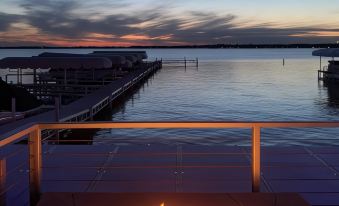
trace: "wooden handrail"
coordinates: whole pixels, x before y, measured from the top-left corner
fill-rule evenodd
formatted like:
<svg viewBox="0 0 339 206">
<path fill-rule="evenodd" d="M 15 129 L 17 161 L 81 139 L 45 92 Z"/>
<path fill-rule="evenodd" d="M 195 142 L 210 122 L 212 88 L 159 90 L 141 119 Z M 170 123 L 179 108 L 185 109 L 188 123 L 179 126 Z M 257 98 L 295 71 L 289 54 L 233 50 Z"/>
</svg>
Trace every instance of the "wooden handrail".
<svg viewBox="0 0 339 206">
<path fill-rule="evenodd" d="M 24 136 L 29 134 L 33 131 L 37 129 L 103 129 L 110 129 L 108 128 L 117 129 L 131 129 L 135 128 L 154 129 L 209 129 L 236 128 L 252 128 L 256 126 L 262 128 L 328 128 L 339 127 L 339 122 L 92 122 L 70 123 L 37 123 L 24 129 L 13 130 L 10 134 L 2 136 L 2 140 L 0 140 L 0 148 L 4 146 L 20 139 Z"/>
</svg>

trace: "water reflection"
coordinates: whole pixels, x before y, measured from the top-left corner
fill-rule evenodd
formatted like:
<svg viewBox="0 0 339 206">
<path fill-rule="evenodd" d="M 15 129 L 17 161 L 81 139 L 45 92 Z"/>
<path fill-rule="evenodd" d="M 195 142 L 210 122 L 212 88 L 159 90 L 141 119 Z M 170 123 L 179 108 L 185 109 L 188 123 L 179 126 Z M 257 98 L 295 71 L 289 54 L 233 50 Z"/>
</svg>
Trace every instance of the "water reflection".
<svg viewBox="0 0 339 206">
<path fill-rule="evenodd" d="M 134 86 L 133 88 L 122 95 L 117 99 L 109 106 L 100 111 L 99 113 L 94 116 L 93 121 L 114 121 L 114 114 L 119 113 L 124 114 L 128 103 L 133 107 L 134 105 L 134 101 L 140 98 L 140 91 L 144 91 L 144 87 L 150 85 L 153 77 L 150 78 L 150 79 L 142 81 Z M 56 144 L 66 144 L 87 145 L 98 144 L 99 140 L 97 137 L 97 133 L 102 131 L 97 129 L 75 129 L 71 130 L 63 131 L 58 134 L 54 136 L 49 141 L 49 143 Z M 107 139 L 101 141 L 108 143 Z M 123 118 L 118 121 L 124 121 Z M 112 137 L 111 140 L 116 142 Z M 102 130 L 107 131 L 108 130 Z"/>
<path fill-rule="evenodd" d="M 339 119 L 338 111 L 333 106 L 333 102 L 339 102 L 333 99 L 333 94 L 327 93 L 329 88 L 317 85 L 316 72 L 309 69 L 313 66 L 310 61 L 302 60 L 288 61 L 284 68 L 279 61 L 261 61 L 202 61 L 198 71 L 194 69 L 170 68 L 165 67 L 154 79 L 153 84 L 145 85 L 144 89 L 138 93 L 138 98 L 129 99 L 122 105 L 114 109 L 112 119 L 116 121 L 333 121 Z M 115 139 L 115 143 L 128 144 L 160 143 L 169 144 L 234 145 L 249 145 L 251 134 L 249 130 L 224 129 L 222 130 L 101 130 L 96 133 L 96 140 Z M 331 145 L 336 144 L 338 129 L 326 129 L 313 128 L 309 129 L 263 129 L 263 145 L 277 145 L 281 146 L 298 145 Z"/>
<path fill-rule="evenodd" d="M 337 108 L 339 107 L 339 82 L 326 82 L 325 81 L 324 86 L 327 90 L 328 98 L 328 106 L 332 107 Z"/>
</svg>

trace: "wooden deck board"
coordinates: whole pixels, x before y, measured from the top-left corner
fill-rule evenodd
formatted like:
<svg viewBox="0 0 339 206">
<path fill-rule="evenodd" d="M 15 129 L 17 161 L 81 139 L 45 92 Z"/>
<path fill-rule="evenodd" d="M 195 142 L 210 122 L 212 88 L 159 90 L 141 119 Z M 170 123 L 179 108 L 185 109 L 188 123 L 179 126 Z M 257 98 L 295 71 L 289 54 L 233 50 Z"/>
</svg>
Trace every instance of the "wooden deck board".
<svg viewBox="0 0 339 206">
<path fill-rule="evenodd" d="M 286 193 L 267 193 L 255 194 L 251 193 L 239 194 L 234 193 L 230 194 L 220 193 L 214 194 L 192 193 L 156 193 L 152 194 L 142 193 L 123 194 L 97 193 L 48 193 L 43 196 L 41 202 L 37 205 L 42 206 L 48 205 L 49 206 L 59 205 L 70 206 L 79 205 L 86 206 L 91 205 L 106 206 L 111 205 L 128 206 L 132 205 L 145 206 L 158 206 L 162 205 L 167 206 L 205 206 L 209 205 L 232 206 L 237 206 L 241 205 L 246 206 L 308 206 L 309 204 L 304 201 L 298 194 Z"/>
</svg>

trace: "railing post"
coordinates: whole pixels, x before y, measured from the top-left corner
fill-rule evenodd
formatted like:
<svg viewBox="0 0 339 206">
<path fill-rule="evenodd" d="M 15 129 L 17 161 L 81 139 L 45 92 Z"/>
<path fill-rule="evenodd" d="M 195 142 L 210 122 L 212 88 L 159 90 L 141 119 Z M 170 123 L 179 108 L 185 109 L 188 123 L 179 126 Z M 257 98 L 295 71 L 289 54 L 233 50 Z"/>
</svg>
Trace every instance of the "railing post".
<svg viewBox="0 0 339 206">
<path fill-rule="evenodd" d="M 90 116 L 90 121 L 93 121 L 94 112 L 93 111 L 93 107 L 91 107 L 89 108 Z"/>
<path fill-rule="evenodd" d="M 55 97 L 55 121 L 58 122 L 59 122 L 60 118 L 60 99 L 59 97 Z"/>
<path fill-rule="evenodd" d="M 6 160 L 5 158 L 0 160 L 0 205 L 6 205 L 6 193 L 5 195 L 6 187 Z"/>
<path fill-rule="evenodd" d="M 252 192 L 260 192 L 260 160 L 261 159 L 260 152 L 260 127 L 255 125 L 254 125 L 252 129 Z"/>
<path fill-rule="evenodd" d="M 30 201 L 31 205 L 36 205 L 38 202 L 40 197 L 41 189 L 41 174 L 42 160 L 41 156 L 42 152 L 41 139 L 41 131 L 40 129 L 36 129 L 36 130 L 31 133 L 30 132 L 29 139 L 29 180 Z"/>
<path fill-rule="evenodd" d="M 12 121 L 16 121 L 16 99 L 17 98 L 13 97 L 11 99 L 11 111 L 12 115 L 11 113 L 12 117 Z"/>
</svg>

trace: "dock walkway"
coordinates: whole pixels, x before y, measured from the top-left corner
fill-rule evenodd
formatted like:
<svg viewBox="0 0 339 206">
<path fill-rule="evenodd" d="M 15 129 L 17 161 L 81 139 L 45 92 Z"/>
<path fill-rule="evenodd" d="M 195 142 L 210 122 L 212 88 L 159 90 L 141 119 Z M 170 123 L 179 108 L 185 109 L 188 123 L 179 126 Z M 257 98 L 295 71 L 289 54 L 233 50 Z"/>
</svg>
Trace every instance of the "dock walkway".
<svg viewBox="0 0 339 206">
<path fill-rule="evenodd" d="M 159 61 L 150 63 L 146 63 L 146 67 L 138 69 L 128 74 L 122 78 L 116 80 L 109 84 L 82 98 L 67 105 L 61 107 L 59 113 L 59 122 L 78 122 L 87 120 L 91 118 L 102 109 L 105 107 L 127 90 L 152 73 L 161 68 L 161 62 Z M 9 134 L 13 134 L 17 131 L 21 129 L 27 128 L 33 124 L 37 122 L 56 122 L 56 110 L 51 111 L 47 112 L 23 119 L 0 126 L 0 139 L 2 139 Z"/>
</svg>

